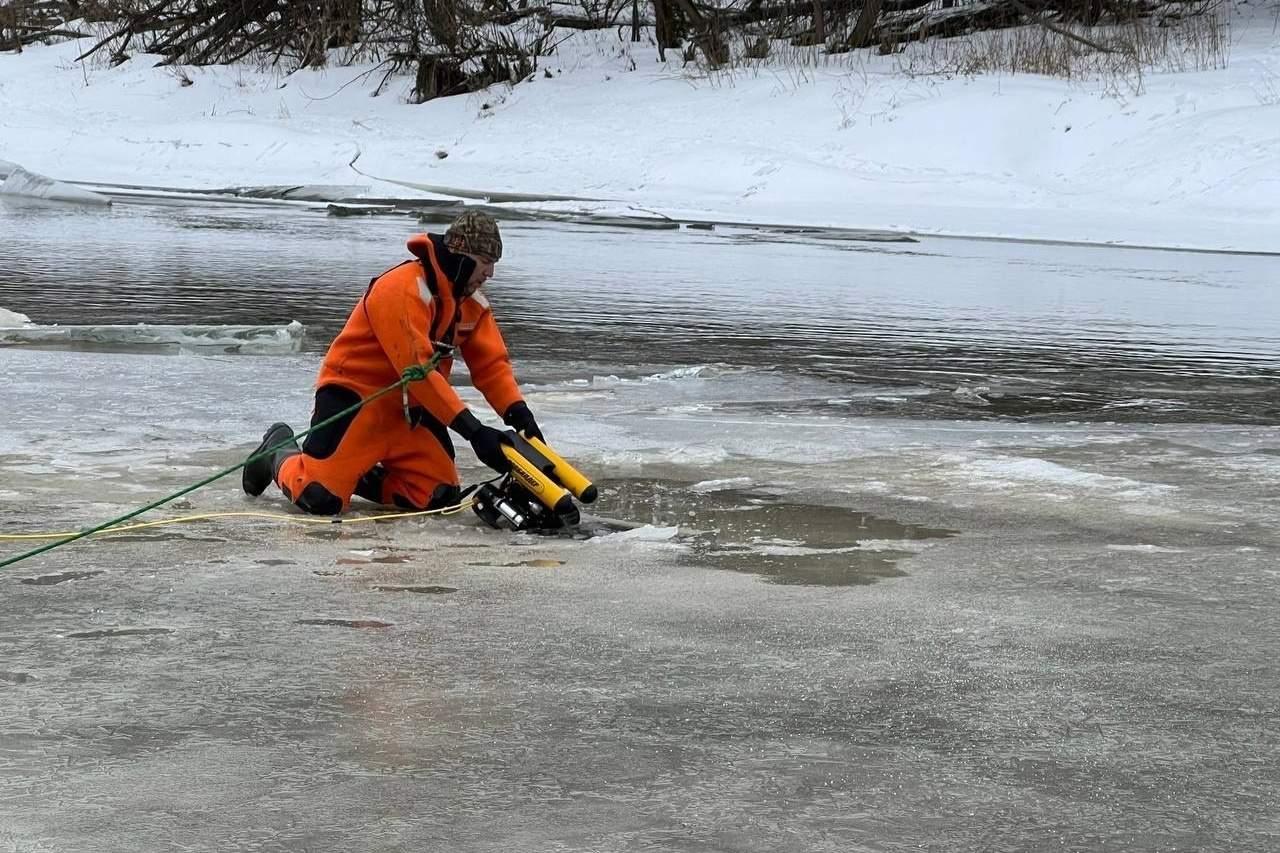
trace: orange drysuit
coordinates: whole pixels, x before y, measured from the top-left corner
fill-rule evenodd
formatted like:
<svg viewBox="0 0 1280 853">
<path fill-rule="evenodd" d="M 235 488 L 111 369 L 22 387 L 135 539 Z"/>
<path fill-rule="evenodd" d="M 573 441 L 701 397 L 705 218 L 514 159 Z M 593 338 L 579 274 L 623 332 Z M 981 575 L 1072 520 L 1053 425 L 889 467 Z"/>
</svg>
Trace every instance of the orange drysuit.
<svg viewBox="0 0 1280 853">
<path fill-rule="evenodd" d="M 318 423 L 399 380 L 406 367 L 428 363 L 434 352 L 433 342 L 452 343 L 465 361 L 473 384 L 500 416 L 522 398 L 511 367 L 507 348 L 484 295 L 480 291 L 461 298 L 476 261 L 448 250 L 440 236 L 421 234 L 408 240 L 408 248 L 415 257 L 375 278 L 325 355 L 319 374 L 311 424 Z M 343 512 L 353 494 L 414 510 L 453 503 L 460 485 L 448 425 L 467 407 L 448 382 L 453 358 L 445 358 L 424 380 L 408 383 L 408 413 L 400 392 L 388 393 L 307 437 L 300 454 L 283 461 L 277 473 L 277 484 L 285 495 L 302 509 L 319 515 Z"/>
</svg>

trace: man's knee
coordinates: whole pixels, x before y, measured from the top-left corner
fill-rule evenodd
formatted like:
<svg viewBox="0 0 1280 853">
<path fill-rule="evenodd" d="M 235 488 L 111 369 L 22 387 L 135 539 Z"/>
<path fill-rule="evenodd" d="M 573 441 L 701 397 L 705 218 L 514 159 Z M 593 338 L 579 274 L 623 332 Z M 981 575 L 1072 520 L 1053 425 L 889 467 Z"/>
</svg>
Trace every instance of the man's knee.
<svg viewBox="0 0 1280 853">
<path fill-rule="evenodd" d="M 455 505 L 458 501 L 462 490 L 458 485 L 447 484 L 440 484 L 434 489 L 430 498 L 425 507 L 418 505 L 407 497 L 397 492 L 391 495 L 394 505 L 402 509 L 415 511 L 434 510 Z"/>
<path fill-rule="evenodd" d="M 287 488 L 282 486 L 282 490 L 285 494 L 297 507 L 310 514 L 330 516 L 339 514 L 343 511 L 344 502 L 342 498 L 334 494 L 318 482 L 312 482 L 303 488 L 299 495 L 293 496 Z"/>
<path fill-rule="evenodd" d="M 434 490 L 430 501 L 427 507 L 428 510 L 434 510 L 452 506 L 459 502 L 461 494 L 461 489 L 459 486 L 450 484 L 442 484 Z"/>
</svg>

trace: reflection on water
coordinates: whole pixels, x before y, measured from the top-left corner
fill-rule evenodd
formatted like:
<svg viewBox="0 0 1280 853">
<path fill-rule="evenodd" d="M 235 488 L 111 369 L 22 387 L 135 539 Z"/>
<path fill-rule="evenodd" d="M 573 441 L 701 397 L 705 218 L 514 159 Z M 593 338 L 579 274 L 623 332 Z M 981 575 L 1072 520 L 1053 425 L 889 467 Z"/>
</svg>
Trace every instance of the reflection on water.
<svg viewBox="0 0 1280 853">
<path fill-rule="evenodd" d="M 509 250 L 490 292 L 523 376 L 544 380 L 617 373 L 645 364 L 721 364 L 827 380 L 831 392 L 812 404 L 855 414 L 907 417 L 1022 418 L 1270 423 L 1280 409 L 1280 368 L 1272 318 L 1280 312 L 1275 258 L 923 239 L 917 243 L 870 243 L 800 233 L 767 235 L 735 229 L 646 232 L 531 222 L 504 224 Z M 155 324 L 266 327 L 303 323 L 307 351 L 323 352 L 372 277 L 405 258 L 404 239 L 422 227 L 410 217 L 333 218 L 310 208 L 124 203 L 106 212 L 67 206 L 0 205 L 0 307 L 26 314 L 38 325 Z M 869 386 L 882 391 L 872 398 L 856 393 Z"/>
</svg>

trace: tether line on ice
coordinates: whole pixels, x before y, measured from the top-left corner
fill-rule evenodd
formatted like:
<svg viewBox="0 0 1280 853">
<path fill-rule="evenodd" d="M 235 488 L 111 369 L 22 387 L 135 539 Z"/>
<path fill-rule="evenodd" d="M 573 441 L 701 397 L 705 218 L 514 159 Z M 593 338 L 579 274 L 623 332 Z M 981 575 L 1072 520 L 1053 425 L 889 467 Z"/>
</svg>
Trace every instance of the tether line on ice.
<svg viewBox="0 0 1280 853">
<path fill-rule="evenodd" d="M 357 410 L 370 402 L 398 389 L 404 389 L 404 406 L 408 418 L 408 396 L 407 385 L 411 382 L 424 380 L 438 364 L 445 353 L 438 350 L 426 364 L 411 365 L 402 372 L 400 379 L 304 431 L 259 452 L 236 464 L 176 492 L 109 521 L 76 533 L 58 534 L 62 538 L 0 561 L 0 568 L 4 568 L 40 554 L 98 533 L 111 532 L 127 521 L 227 476 L 260 459 L 271 456 L 277 451 Z M 24 535 L 15 538 L 50 538 L 42 533 L 34 536 Z M 325 519 L 322 523 L 341 523 L 341 518 Z M 442 513 L 455 507 L 431 511 Z M 147 526 L 152 523 L 136 525 L 130 529 Z M 176 519 L 153 524 L 173 523 Z M 423 512 L 408 514 L 427 514 Z"/>
</svg>

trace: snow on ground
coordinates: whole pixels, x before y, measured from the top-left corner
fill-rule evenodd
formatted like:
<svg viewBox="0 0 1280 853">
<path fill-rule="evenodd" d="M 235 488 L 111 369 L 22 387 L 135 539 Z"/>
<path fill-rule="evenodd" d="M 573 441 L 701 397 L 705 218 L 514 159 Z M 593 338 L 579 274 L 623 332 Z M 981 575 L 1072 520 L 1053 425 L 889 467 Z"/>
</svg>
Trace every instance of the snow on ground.
<svg viewBox="0 0 1280 853">
<path fill-rule="evenodd" d="M 91 45 L 85 41 L 0 54 L 0 159 L 57 180 L 197 188 L 271 184 L 365 184 L 371 197 L 425 195 L 398 182 L 468 190 L 558 194 L 598 199 L 600 210 L 642 209 L 686 217 L 1019 237 L 1271 251 L 1280 217 L 1280 41 L 1276 37 L 1276 9 L 1241 5 L 1231 10 L 1229 64 L 1225 69 L 1143 75 L 1140 95 L 1111 80 L 1069 81 L 1032 75 L 934 76 L 901 73 L 902 59 L 859 52 L 810 62 L 791 52 L 765 65 L 709 74 L 669 56 L 663 64 L 651 44 L 622 42 L 614 30 L 572 35 L 526 83 L 414 105 L 406 102 L 411 80 L 395 79 L 374 97 L 384 73 L 367 67 L 284 72 L 249 68 L 155 68 L 156 57 L 138 56 L 116 68 L 74 58 Z"/>
</svg>

